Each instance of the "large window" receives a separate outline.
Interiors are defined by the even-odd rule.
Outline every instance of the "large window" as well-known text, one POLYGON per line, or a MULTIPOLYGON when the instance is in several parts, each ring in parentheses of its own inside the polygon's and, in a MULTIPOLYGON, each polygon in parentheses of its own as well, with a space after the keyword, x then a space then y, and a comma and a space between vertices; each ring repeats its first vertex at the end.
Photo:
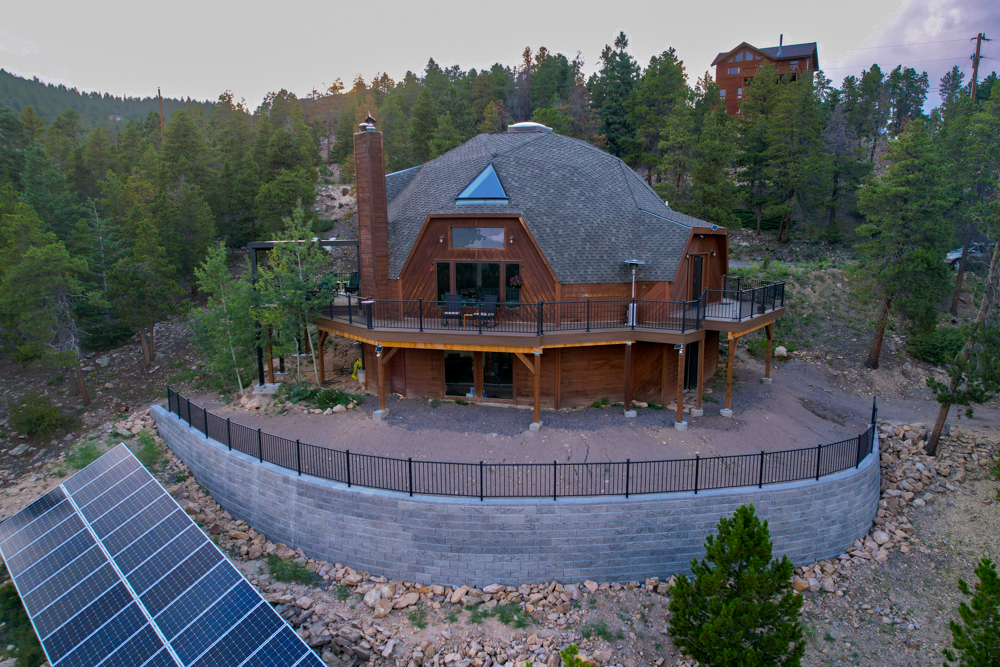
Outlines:
POLYGON ((728 74, 732 75, 735 74, 739 74, 740 72, 740 68, 738 67, 730 67, 732 68, 728 68, 728 74))
POLYGON ((464 301, 476 301, 485 300, 486 295, 499 295, 500 283, 500 263, 468 263, 456 262, 455 267, 455 281, 456 292, 461 295, 464 301))
POLYGON ((448 293, 460 294, 464 301, 484 301, 488 295, 497 295, 499 302, 516 303, 520 301, 519 288, 511 285, 511 279, 520 275, 520 264, 516 262, 504 263, 448 262, 436 262, 436 277, 437 299, 444 302, 448 293))
POLYGON ((446 301, 446 295, 451 292, 451 286, 450 263, 446 262, 438 262, 436 266, 437 290, 437 301, 446 301))
POLYGON ((504 249, 504 228, 478 228, 452 227, 452 248, 469 249, 504 249))

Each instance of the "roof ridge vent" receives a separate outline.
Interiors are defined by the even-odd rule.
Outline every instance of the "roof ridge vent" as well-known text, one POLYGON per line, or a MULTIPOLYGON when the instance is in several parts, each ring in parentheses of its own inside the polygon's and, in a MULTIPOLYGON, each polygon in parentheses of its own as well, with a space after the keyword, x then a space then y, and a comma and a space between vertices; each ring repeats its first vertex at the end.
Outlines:
POLYGON ((530 132, 543 133, 551 133, 553 132, 552 128, 536 122, 528 121, 508 125, 507 133, 526 133, 530 132))

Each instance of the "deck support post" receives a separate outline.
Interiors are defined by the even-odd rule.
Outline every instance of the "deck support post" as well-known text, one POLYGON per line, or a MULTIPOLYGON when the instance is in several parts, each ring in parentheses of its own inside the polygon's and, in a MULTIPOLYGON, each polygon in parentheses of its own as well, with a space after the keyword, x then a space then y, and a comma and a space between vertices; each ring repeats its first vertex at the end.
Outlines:
POLYGON ((379 400, 379 409, 372 414, 376 421, 382 421, 388 416, 389 412, 386 408, 386 387, 385 366, 393 356, 397 353, 400 348, 396 347, 386 351, 379 345, 376 349, 379 400))
POLYGON ((534 350, 534 360, 533 377, 534 421, 532 425, 536 430, 541 426, 540 413, 540 360, 541 350, 534 350))
POLYGON ((324 348, 325 343, 329 334, 323 330, 319 330, 318 334, 316 356, 317 369, 320 385, 325 384, 325 371, 324 348))
POLYGON ((773 339, 773 330, 774 326, 773 322, 765 326, 766 342, 765 367, 765 374, 762 383, 767 384, 771 384, 771 379, 770 374, 772 353, 773 339))
POLYGON ((687 429, 687 423, 683 417, 684 386, 686 359, 685 358, 685 344, 678 345, 677 372, 677 388, 675 429, 683 431, 687 429))
POLYGON ((704 360, 706 340, 703 338, 698 345, 697 383, 696 406, 691 412, 691 417, 698 417, 703 416, 704 412, 703 405, 704 376, 704 360))
POLYGON ((739 337, 730 335, 729 344, 729 349, 727 361, 727 378, 725 402, 725 406, 719 413, 725 417, 733 417, 731 406, 732 383, 733 377, 733 369, 737 347, 739 341, 739 337))
POLYGON ((625 346, 625 370, 624 403, 624 416, 628 418, 632 418, 636 416, 636 411, 632 406, 633 395, 632 376, 632 341, 626 341, 625 346))

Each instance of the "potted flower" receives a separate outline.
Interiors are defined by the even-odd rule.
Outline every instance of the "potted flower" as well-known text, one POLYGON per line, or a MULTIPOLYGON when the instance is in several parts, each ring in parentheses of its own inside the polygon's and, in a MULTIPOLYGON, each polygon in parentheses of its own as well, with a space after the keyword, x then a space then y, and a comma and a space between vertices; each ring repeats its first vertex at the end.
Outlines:
POLYGON ((518 274, 511 277, 508 281, 510 287, 513 288, 518 289, 522 287, 524 281, 522 276, 518 274))

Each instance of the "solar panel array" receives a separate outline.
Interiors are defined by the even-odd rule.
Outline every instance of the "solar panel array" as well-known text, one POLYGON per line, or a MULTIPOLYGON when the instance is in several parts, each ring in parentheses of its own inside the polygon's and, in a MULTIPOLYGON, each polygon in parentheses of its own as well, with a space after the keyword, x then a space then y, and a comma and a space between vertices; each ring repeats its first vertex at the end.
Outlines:
POLYGON ((142 666, 252 667, 324 667, 320 659, 242 576, 124 445, 120 445, 15 515, 0 523, 0 550, 52 667, 142 666))

